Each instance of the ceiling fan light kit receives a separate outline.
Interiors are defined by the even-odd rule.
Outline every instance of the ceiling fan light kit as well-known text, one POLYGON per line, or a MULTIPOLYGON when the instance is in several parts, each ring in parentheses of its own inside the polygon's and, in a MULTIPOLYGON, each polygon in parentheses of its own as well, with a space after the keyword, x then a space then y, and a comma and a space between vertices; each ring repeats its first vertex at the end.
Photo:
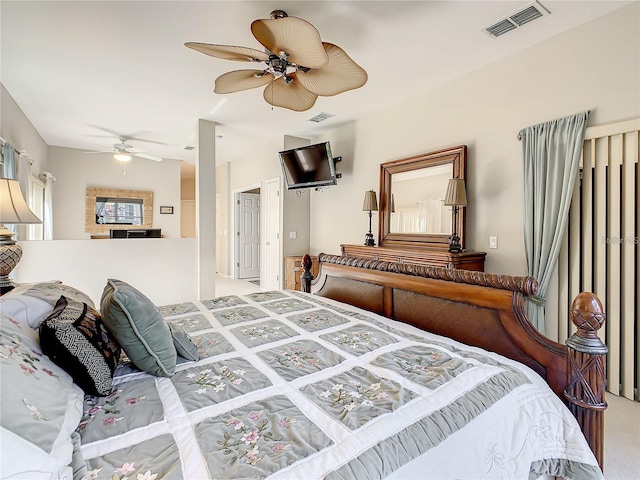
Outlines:
POLYGON ((188 42, 185 46, 213 57, 237 61, 266 63, 266 68, 262 70, 247 69, 231 71, 216 78, 214 93, 225 94, 265 86, 263 97, 271 105, 285 108, 295 111, 305 111, 314 106, 318 96, 331 96, 362 87, 368 79, 366 71, 355 62, 338 46, 322 41, 319 33, 315 27, 306 21, 296 17, 290 17, 281 10, 274 10, 271 14, 271 19, 261 19, 253 21, 250 28, 254 36, 265 48, 265 52, 247 47, 188 42))
POLYGON ((119 152, 114 154, 114 159, 121 162, 126 163, 131 162, 132 158, 132 156, 126 153, 119 152))

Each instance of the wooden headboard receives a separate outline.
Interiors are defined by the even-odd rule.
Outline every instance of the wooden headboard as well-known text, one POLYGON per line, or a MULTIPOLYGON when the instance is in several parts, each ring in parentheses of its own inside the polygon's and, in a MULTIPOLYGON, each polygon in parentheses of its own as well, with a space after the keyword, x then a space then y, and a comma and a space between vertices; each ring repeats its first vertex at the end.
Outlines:
POLYGON ((319 254, 320 271, 318 277, 312 281, 310 257, 305 256, 302 283, 304 291, 347 303, 452 339, 497 353, 525 364, 542 376, 554 391, 570 408, 578 420, 601 466, 603 457, 604 413, 606 408, 604 367, 606 347, 595 334, 605 320, 601 304, 595 295, 583 293, 574 301, 571 316, 578 329, 577 333, 563 345, 545 337, 530 323, 525 312, 525 298, 538 293, 538 283, 533 277, 518 277, 463 270, 379 261, 354 257, 319 254))

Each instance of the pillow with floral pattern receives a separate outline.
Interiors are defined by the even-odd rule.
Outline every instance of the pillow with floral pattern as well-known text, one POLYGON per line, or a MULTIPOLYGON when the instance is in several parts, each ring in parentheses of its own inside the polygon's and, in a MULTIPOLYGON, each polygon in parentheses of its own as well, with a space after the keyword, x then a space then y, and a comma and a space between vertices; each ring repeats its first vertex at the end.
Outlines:
POLYGON ((71 437, 82 417, 83 393, 67 373, 42 354, 38 339, 38 331, 16 320, 1 314, 0 319, 0 379, 2 387, 2 400, 0 404, 0 462, 3 478, 71 478, 73 474, 70 464, 72 459, 73 445, 71 437))

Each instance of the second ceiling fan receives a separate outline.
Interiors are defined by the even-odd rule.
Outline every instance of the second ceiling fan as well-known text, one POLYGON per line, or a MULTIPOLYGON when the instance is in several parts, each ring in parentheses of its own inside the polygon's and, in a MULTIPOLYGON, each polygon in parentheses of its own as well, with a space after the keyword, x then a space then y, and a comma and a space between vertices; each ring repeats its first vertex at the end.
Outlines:
POLYGON ((289 17, 283 10, 271 11, 271 19, 259 19, 251 23, 251 30, 255 38, 265 47, 265 52, 247 47, 188 42, 185 46, 214 57, 236 61, 265 63, 267 67, 262 70, 248 69, 231 71, 216 78, 214 92, 224 94, 265 86, 263 97, 271 105, 285 108, 295 111, 304 111, 312 108, 319 96, 331 96, 362 87, 367 81, 367 73, 338 46, 327 42, 322 42, 319 33, 313 25, 297 17, 289 17))
POLYGON ((114 159, 124 163, 130 162, 134 156, 160 162, 163 158, 138 151, 132 145, 127 144, 128 138, 124 137, 119 138, 119 143, 115 143, 112 150, 99 151, 86 153, 102 153, 113 152, 114 159))

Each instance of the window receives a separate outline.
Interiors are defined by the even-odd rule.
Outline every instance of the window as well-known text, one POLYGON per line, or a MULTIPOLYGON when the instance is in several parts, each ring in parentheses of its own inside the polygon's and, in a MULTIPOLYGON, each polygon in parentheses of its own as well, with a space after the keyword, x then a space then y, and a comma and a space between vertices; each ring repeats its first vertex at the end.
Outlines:
POLYGON ((96 213, 96 224, 110 224, 133 225, 143 225, 143 200, 138 198, 118 198, 96 197, 95 209, 96 213))

